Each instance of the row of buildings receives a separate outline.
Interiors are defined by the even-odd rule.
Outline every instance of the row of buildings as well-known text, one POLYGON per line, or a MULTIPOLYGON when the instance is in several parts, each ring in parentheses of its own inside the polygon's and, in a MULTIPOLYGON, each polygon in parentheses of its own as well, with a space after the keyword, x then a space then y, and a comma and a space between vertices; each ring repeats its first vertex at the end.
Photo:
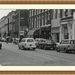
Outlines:
POLYGON ((2 37, 6 38, 7 36, 11 36, 12 38, 17 37, 23 38, 24 37, 30 37, 39 38, 52 39, 56 42, 60 42, 63 39, 75 39, 75 16, 74 9, 29 9, 27 10, 17 10, 9 12, 9 14, 8 15, 1 18, 0 21, 0 37, 2 37))

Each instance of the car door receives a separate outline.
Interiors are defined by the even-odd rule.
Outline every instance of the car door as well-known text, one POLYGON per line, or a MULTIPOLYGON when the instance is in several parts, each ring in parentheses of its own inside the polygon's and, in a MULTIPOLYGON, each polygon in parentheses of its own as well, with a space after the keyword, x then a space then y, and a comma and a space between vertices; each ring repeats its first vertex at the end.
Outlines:
POLYGON ((67 47, 69 43, 69 40, 63 40, 60 42, 59 49, 60 50, 65 50, 67 47))
POLYGON ((75 49, 75 40, 70 40, 70 47, 71 49, 75 49))

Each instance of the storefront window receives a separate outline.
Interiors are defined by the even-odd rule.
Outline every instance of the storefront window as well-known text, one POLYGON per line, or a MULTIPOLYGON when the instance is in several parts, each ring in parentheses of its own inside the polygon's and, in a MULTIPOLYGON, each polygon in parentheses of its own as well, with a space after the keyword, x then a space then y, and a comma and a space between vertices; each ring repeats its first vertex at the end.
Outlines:
POLYGON ((64 39, 68 39, 68 29, 66 25, 64 28, 64 39))

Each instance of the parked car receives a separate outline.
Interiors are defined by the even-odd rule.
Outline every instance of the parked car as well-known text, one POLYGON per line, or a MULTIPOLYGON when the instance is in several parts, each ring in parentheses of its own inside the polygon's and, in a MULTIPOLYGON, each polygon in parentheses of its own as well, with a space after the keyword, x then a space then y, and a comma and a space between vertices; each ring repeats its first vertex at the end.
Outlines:
POLYGON ((19 42, 19 38, 14 38, 13 40, 13 44, 18 44, 19 42))
POLYGON ((49 40, 41 38, 37 38, 39 39, 35 39, 38 43, 38 48, 47 49, 48 48, 52 49, 50 48, 55 49, 56 45, 56 44, 53 40, 49 40))
POLYGON ((57 43, 56 50, 57 52, 64 51, 66 52, 73 51, 75 52, 75 40, 67 39, 62 40, 58 45, 57 43))
POLYGON ((19 49, 28 49, 35 50, 36 48, 36 43, 34 39, 32 38, 23 38, 22 40, 18 45, 19 49))
POLYGON ((6 42, 6 38, 1 38, 2 43, 3 42, 6 42))
POLYGON ((36 46, 39 47, 39 43, 42 42, 43 42, 44 39, 42 38, 37 38, 35 40, 36 42, 36 46))
POLYGON ((44 49, 48 49, 47 48, 55 50, 57 44, 52 40, 46 40, 46 45, 45 43, 44 49))

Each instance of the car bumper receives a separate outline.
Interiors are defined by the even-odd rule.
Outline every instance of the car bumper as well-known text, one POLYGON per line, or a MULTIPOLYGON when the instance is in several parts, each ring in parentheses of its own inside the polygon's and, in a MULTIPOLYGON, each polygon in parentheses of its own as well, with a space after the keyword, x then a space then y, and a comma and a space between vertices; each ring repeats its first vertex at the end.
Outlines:
POLYGON ((75 49, 66 49, 69 51, 75 51, 75 49))
POLYGON ((51 48, 55 48, 55 46, 46 46, 44 47, 51 48))
POLYGON ((36 48, 36 46, 25 46, 25 48, 36 48))

